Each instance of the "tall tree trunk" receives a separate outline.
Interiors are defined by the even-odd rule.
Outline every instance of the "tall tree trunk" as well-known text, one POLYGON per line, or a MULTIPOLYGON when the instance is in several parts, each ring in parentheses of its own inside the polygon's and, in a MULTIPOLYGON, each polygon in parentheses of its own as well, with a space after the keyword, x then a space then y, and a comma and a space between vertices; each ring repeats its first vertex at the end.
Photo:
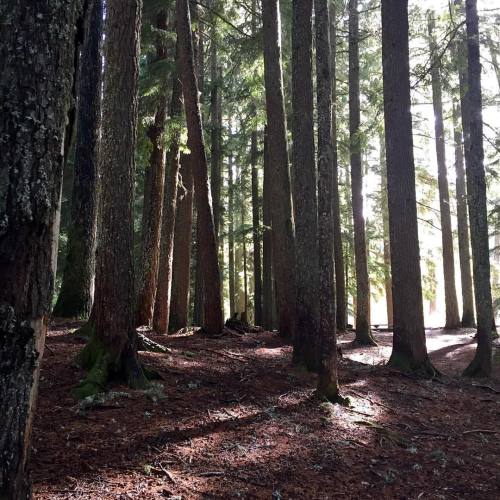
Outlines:
POLYGON ((354 245, 356 276, 356 296, 355 343, 359 345, 376 345, 370 331, 370 293, 365 225, 363 210, 363 179, 361 159, 360 101, 359 50, 359 25, 358 0, 349 0, 349 116, 352 205, 354 226, 354 245))
POLYGON ((234 191, 233 168, 233 158, 231 154, 228 159, 228 215, 229 219, 228 236, 229 263, 228 261, 229 269, 229 291, 230 313, 230 317, 233 318, 236 311, 236 306, 235 302, 236 298, 235 273, 235 258, 234 235, 234 191))
MULTIPOLYGON (((153 327, 156 332, 164 334, 168 333, 169 326, 173 264, 174 239, 176 220, 177 191, 180 166, 180 148, 181 130, 178 126, 174 132, 167 156, 167 170, 165 178, 162 218, 159 269, 153 319, 153 327)), ((176 63, 177 69, 173 79, 171 109, 171 120, 175 123, 182 115, 182 88, 178 71, 179 65, 178 55, 176 55, 176 63)))
POLYGON ((383 235, 383 250, 384 272, 384 281, 386 300, 386 305, 388 328, 393 329, 393 303, 392 288, 391 263, 389 232, 389 216, 388 209, 387 186, 387 174, 386 153, 384 136, 381 134, 379 138, 380 140, 380 156, 381 178, 381 197, 382 213, 383 235))
POLYGON ((404 370, 417 370, 426 373, 435 373, 427 354, 424 322, 419 248, 412 129, 409 67, 408 0, 382 0, 382 38, 385 132, 387 164, 387 176, 391 261, 393 288, 394 321, 393 348, 389 364, 404 370))
POLYGON ((467 105, 466 113, 470 137, 466 144, 466 159, 467 189, 472 252, 474 285, 477 319, 477 339, 478 343, 475 357, 466 369, 463 375, 474 376, 489 376, 491 372, 492 358, 492 333, 493 315, 490 276, 488 221, 484 160, 482 108, 481 72, 479 33, 479 24, 476 0, 466 0, 467 51, 468 67, 468 89, 466 97, 467 105))
POLYGON ((270 179, 272 199, 271 211, 272 215, 273 265, 277 291, 277 301, 279 329, 280 335, 289 339, 293 338, 296 313, 295 256, 294 223, 292 210, 290 178, 288 159, 283 89, 279 0, 262 0, 263 31, 264 43, 264 66, 269 147, 270 179))
POLYGON ((318 384, 318 394, 322 397, 335 401, 339 399, 339 392, 337 370, 335 296, 334 269, 334 228, 333 207, 334 163, 332 141, 332 92, 331 85, 332 79, 330 61, 329 17, 328 0, 315 0, 316 40, 317 105, 318 115, 318 237, 319 259, 319 295, 320 311, 319 334, 319 356, 320 362, 318 384))
POLYGON ((0 279, 0 368, 0 498, 25 500, 31 497, 29 466, 31 430, 37 394, 40 362, 43 352, 54 284, 58 230, 56 214, 60 197, 65 129, 73 99, 79 38, 77 28, 83 21, 82 2, 22 2, 7 0, 0 3, 0 17, 3 21, 0 60, 2 75, 0 82, 0 135, 2 139, 2 160, 0 171, 0 279))
POLYGON ((193 205, 193 182, 190 156, 181 153, 180 162, 181 168, 178 183, 176 210, 173 253, 171 299, 169 329, 174 332, 188 326, 189 297, 190 287, 191 252, 193 205))
POLYGON ((462 131, 459 124, 460 110, 458 103, 454 103, 453 110, 454 139, 455 157, 456 185, 458 238, 461 276, 462 302, 463 306, 461 326, 470 328, 475 326, 475 321, 472 278, 470 262, 471 258, 470 251, 467 200, 466 183, 464 163, 464 157, 462 145, 462 131))
POLYGON ((75 391, 75 395, 83 397, 100 391, 110 378, 124 379, 131 387, 142 387, 146 382, 137 357, 137 344, 134 311, 133 216, 134 177, 135 165, 134 158, 137 122, 137 104, 141 11, 141 1, 132 1, 125 4, 119 0, 107 0, 106 9, 104 53, 106 64, 104 75, 103 100, 102 140, 100 154, 102 181, 99 236, 97 256, 95 305, 92 314, 92 330, 90 338, 79 358, 83 367, 89 370, 87 377, 75 391))
POLYGON ((305 365, 309 370, 317 371, 319 367, 317 337, 319 318, 319 306, 317 298, 319 282, 318 247, 317 233, 318 229, 317 219, 316 170, 314 148, 312 61, 312 14, 313 0, 293 0, 292 53, 292 102, 293 112, 292 127, 293 149, 292 154, 293 174, 293 197, 295 213, 296 267, 295 266, 297 288, 296 305, 297 313, 293 355, 294 363, 305 365))
POLYGON ((71 203, 71 218, 67 246, 68 250, 65 261, 60 293, 53 312, 54 316, 88 318, 92 306, 94 289, 96 236, 98 195, 98 157, 100 125, 102 70, 102 59, 101 50, 103 9, 102 0, 92 0, 85 24, 85 41, 81 55, 78 88, 78 107, 74 175, 71 203))
POLYGON ((212 208, 212 203, 210 189, 208 182, 208 168, 205 151, 196 77, 193 56, 190 15, 187 0, 177 0, 176 4, 177 16, 177 30, 180 47, 180 53, 182 82, 188 129, 188 144, 193 160, 193 175, 195 187, 195 200, 197 211, 198 235, 199 235, 198 248, 202 264, 204 317, 203 327, 205 332, 209 334, 217 334, 221 331, 223 323, 220 274, 218 260, 218 253, 212 208))
POLYGON ((435 22, 433 16, 429 11, 428 18, 428 30, 430 43, 432 92, 434 115, 436 153, 438 168, 438 182, 440 206, 443 271, 444 279, 446 316, 445 329, 459 329, 460 323, 455 281, 455 272, 453 242, 450 208, 450 203, 447 174, 443 117, 440 62, 438 57, 436 44, 433 33, 435 22))
POLYGON ((335 0, 331 1, 330 26, 330 47, 332 90, 332 143, 333 165, 333 222, 334 226, 333 230, 335 271, 336 303, 336 326, 339 331, 345 331, 347 327, 346 281, 345 276, 340 207, 339 182, 337 135, 337 102, 336 69, 336 11, 335 0))
POLYGON ((264 170, 263 193, 263 225, 262 248, 262 317, 262 326, 267 330, 273 330, 273 280, 272 257, 271 210, 272 197, 271 199, 270 170, 268 147, 267 125, 264 134, 264 170))

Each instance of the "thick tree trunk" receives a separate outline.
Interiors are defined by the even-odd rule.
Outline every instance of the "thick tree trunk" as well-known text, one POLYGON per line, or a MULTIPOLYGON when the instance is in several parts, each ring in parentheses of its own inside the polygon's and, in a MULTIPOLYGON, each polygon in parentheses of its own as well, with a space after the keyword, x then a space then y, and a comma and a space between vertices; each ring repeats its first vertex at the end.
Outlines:
POLYGON ((434 373, 426 348, 421 279, 415 182, 415 170, 413 152, 409 66, 408 13, 408 0, 382 0, 382 28, 384 107, 385 122, 390 240, 394 317, 393 350, 388 364, 404 370, 417 370, 426 373, 434 373))
POLYGON ((332 95, 331 84, 332 80, 330 60, 329 15, 328 0, 315 0, 316 40, 317 107, 318 113, 318 235, 319 261, 319 287, 318 291, 320 308, 319 337, 319 361, 318 395, 332 401, 337 401, 339 397, 337 366, 335 299, 334 266, 334 230, 333 207, 334 163, 332 141, 332 95))
POLYGON ((381 197, 382 213, 383 235, 383 250, 384 272, 384 283, 386 299, 386 305, 388 328, 393 329, 393 305, 392 288, 391 263, 389 228, 388 200, 387 195, 387 170, 386 157, 385 140, 382 134, 380 136, 380 156, 381 178, 381 197))
POLYGON ((53 312, 54 316, 88 318, 92 307, 94 289, 96 236, 98 197, 98 157, 100 126, 102 70, 101 39, 102 41, 103 7, 102 0, 92 0, 85 23, 85 41, 81 55, 78 88, 78 107, 74 175, 71 203, 71 219, 67 245, 68 251, 66 256, 60 292, 53 312))
POLYGON ((99 237, 97 255, 95 304, 93 310, 90 340, 80 354, 81 365, 89 370, 87 377, 75 390, 75 395, 82 397, 101 391, 110 377, 124 380, 132 387, 144 386, 145 378, 137 357, 137 341, 135 327, 134 306, 133 217, 134 161, 137 121, 137 98, 141 12, 141 1, 130 1, 125 4, 119 0, 107 0, 106 9, 104 53, 106 66, 104 74, 102 136, 100 166, 102 181, 99 237))
POLYGON ((176 209, 173 256, 170 316, 169 327, 170 331, 176 331, 188 326, 188 320, 190 285, 191 255, 193 204, 193 182, 190 156, 181 153, 180 162, 181 167, 178 184, 176 209))
POLYGON ((349 0, 349 115, 351 182, 353 218, 354 224, 354 245, 356 276, 356 296, 355 343, 359 345, 376 345, 370 331, 370 293, 365 225, 363 210, 363 179, 361 158, 360 121, 359 46, 359 25, 358 0, 349 0))
POLYGON ((489 376, 491 372, 492 358, 492 333, 493 316, 490 274, 488 222, 485 173, 484 166, 481 77, 481 69, 479 35, 479 24, 476 0, 466 0, 467 49, 468 69, 468 91, 465 97, 467 104, 466 114, 470 136, 466 144, 466 159, 467 189, 472 252, 474 285, 477 319, 477 339, 478 343, 475 357, 463 373, 469 376, 489 376))
POLYGON ((177 16, 177 29, 180 52, 182 82, 188 129, 188 144, 193 160, 193 175, 195 187, 195 200, 197 211, 197 219, 199 240, 198 247, 202 264, 204 317, 203 327, 207 334, 219 334, 223 325, 220 274, 218 260, 218 253, 212 208, 212 203, 210 189, 208 182, 208 167, 205 152, 196 78, 192 44, 190 15, 187 0, 177 0, 176 4, 177 16))
MULTIPOLYGON (((160 244, 162 221, 162 211, 164 203, 165 155, 164 136, 167 112, 167 92, 165 88, 161 90, 156 109, 154 123, 148 128, 147 135, 151 143, 152 149, 146 174, 145 184, 142 229, 142 241, 138 288, 136 318, 136 324, 149 326, 153 319, 153 313, 157 288, 160 253, 160 244)), ((152 60, 152 64, 167 58, 167 49, 165 39, 165 34, 167 30, 167 15, 165 10, 160 10, 156 17, 156 29, 158 33, 156 42, 156 57, 152 60)))
POLYGON ((453 113, 454 137, 456 182, 457 215, 458 239, 461 277, 462 299, 463 308, 462 315, 461 326, 470 328, 475 326, 475 321, 472 278, 470 262, 471 258, 470 253, 470 246, 468 217, 466 183, 464 163, 464 157, 462 145, 462 132, 459 122, 460 111, 458 104, 454 104, 453 113))
MULTIPOLYGON (((167 156, 167 171, 165 177, 163 210, 162 217, 159 269, 153 319, 153 329, 158 333, 168 334, 169 325, 172 277, 173 273, 172 262, 173 264, 174 239, 176 220, 177 189, 180 165, 180 148, 181 130, 178 126, 174 132, 167 156)), ((182 114, 182 88, 177 69, 172 86, 171 119, 174 123, 179 120, 182 114)), ((176 64, 178 70, 179 65, 178 56, 176 56, 176 64)))
POLYGON ((317 181, 314 148, 313 100, 312 65, 312 16, 313 0, 293 0, 292 53, 292 102, 293 112, 292 127, 293 149, 292 156, 293 174, 293 196, 295 221, 296 265, 295 269, 297 286, 296 307, 297 313, 293 355, 294 363, 304 365, 310 370, 317 371, 319 367, 317 337, 319 318, 319 305, 317 296, 319 283, 317 225, 317 181))
POLYGON ((336 69, 336 14, 335 1, 331 1, 330 26, 330 46, 332 90, 332 126, 333 182, 333 201, 334 247, 336 302, 336 326, 339 331, 345 331, 347 327, 346 281, 345 277, 344 254, 343 249, 340 205, 339 182, 338 157, 337 138, 337 102, 336 69))
POLYGON ((438 57, 436 44, 433 33, 435 22, 430 12, 428 18, 428 30, 430 42, 431 64, 432 95, 434 115, 436 153, 438 168, 438 186, 439 190, 443 268, 445 295, 445 306, 446 314, 445 329, 459 329, 460 323, 455 281, 455 271, 452 228, 451 222, 450 203, 447 174, 443 117, 440 62, 437 58, 438 57))
POLYGON ((281 336, 289 339, 293 338, 296 313, 295 254, 294 227, 291 198, 291 190, 287 148, 285 112, 284 108, 279 5, 279 0, 262 0, 263 31, 264 43, 264 65, 266 96, 266 105, 268 126, 270 178, 272 202, 271 206, 272 220, 273 254, 273 267, 276 284, 279 331, 281 336))
POLYGON ((264 170, 263 193, 263 225, 262 248, 262 301, 262 325, 265 330, 273 330, 273 305, 274 303, 272 258, 271 207, 272 200, 271 196, 270 173, 270 169, 268 149, 267 125, 264 134, 264 170))
POLYGON ((0 351, 0 498, 23 500, 31 497, 29 461, 32 422, 37 395, 39 372, 54 285, 58 228, 56 215, 60 196, 65 128, 72 102, 76 73, 78 25, 83 23, 82 2, 69 1, 33 3, 7 0, 0 3, 0 18, 2 22, 2 42, 0 46, 0 65, 2 72, 0 83, 0 135, 2 139, 2 161, 0 170, 0 351))

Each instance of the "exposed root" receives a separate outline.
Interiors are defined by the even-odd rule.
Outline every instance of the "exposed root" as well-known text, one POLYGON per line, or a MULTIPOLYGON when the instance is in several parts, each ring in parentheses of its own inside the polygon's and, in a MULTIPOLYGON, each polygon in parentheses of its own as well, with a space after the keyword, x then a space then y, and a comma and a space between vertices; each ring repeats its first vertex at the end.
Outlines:
POLYGON ((158 353, 171 353, 170 349, 150 339, 141 333, 137 333, 137 342, 138 350, 141 351, 151 352, 158 353))
POLYGON ((439 371, 433 366, 428 356, 425 361, 417 362, 409 357, 401 353, 396 353, 393 351, 389 360, 387 366, 394 368, 404 373, 410 373, 415 376, 422 378, 435 378, 441 375, 439 371))

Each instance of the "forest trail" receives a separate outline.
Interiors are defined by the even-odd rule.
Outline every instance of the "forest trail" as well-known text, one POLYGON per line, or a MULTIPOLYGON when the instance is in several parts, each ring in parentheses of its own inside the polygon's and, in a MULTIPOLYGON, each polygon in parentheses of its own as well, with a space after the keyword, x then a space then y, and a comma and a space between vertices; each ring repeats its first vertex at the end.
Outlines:
POLYGON ((428 331, 427 346, 435 366, 445 374, 441 381, 418 380, 381 366, 390 352, 391 334, 377 333, 378 348, 353 349, 349 346, 350 334, 340 338, 344 353, 339 372, 342 393, 351 398, 351 409, 323 403, 314 398, 315 376, 291 369, 291 350, 274 333, 255 333, 241 337, 205 338, 196 333, 153 338, 171 348, 171 354, 140 353, 143 360, 162 375, 164 390, 132 391, 123 387, 113 387, 117 397, 83 410, 70 395, 70 389, 84 375, 71 361, 83 344, 69 333, 74 325, 62 324, 51 327, 43 363, 33 442, 34 497, 38 499, 134 499, 261 498, 265 499, 330 498, 469 498, 496 499, 500 490, 500 446, 497 432, 500 409, 500 372, 484 385, 455 377, 473 356, 475 347, 470 331, 448 333, 428 331))

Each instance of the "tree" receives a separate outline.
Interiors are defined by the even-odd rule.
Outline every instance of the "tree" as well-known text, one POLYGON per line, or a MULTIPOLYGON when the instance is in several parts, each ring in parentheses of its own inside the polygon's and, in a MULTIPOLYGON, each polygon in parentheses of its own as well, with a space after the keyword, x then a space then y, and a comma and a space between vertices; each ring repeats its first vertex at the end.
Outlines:
POLYGON ((292 213, 291 190, 287 146, 283 88, 279 0, 262 0, 263 33, 264 43, 264 66, 268 136, 271 193, 272 201, 271 207, 273 250, 273 266, 276 286, 279 332, 284 338, 292 338, 294 333, 296 300, 295 263, 294 221, 292 213))
POLYGON ((386 139, 387 174, 391 262, 393 286, 394 329, 393 338, 393 348, 389 364, 404 370, 420 370, 426 373, 434 373, 427 354, 423 310, 416 201, 411 112, 409 64, 408 13, 408 0, 382 0, 382 39, 385 129, 386 139))
POLYGON ((469 217, 473 265, 473 273, 477 320, 477 348, 475 356, 464 372, 468 376, 489 376, 491 372, 492 356, 492 333, 493 315, 490 279, 489 244, 484 163, 482 109, 481 70, 479 34, 479 23, 477 11, 477 2, 473 0, 466 0, 467 53, 468 69, 468 82, 467 93, 465 97, 467 103, 466 108, 469 138, 466 142, 466 165, 469 217))
POLYGON ((102 0, 93 0, 90 5, 85 24, 85 42, 82 49, 78 87, 78 107, 75 158, 75 169, 71 203, 71 223, 68 236, 67 250, 60 292, 53 312, 54 316, 88 318, 92 307, 94 289, 95 267, 95 257, 98 199, 98 157, 100 126, 102 69, 101 43, 102 37, 103 11, 102 0))
POLYGON ((317 107, 318 111, 318 234, 319 266, 319 293, 320 311, 319 334, 319 364, 318 394, 322 397, 335 401, 339 399, 339 392, 337 370, 335 296, 334 269, 334 240, 333 197, 334 174, 332 138, 332 104, 329 26, 329 17, 328 0, 315 0, 316 36, 317 107))
POLYGON ((450 200, 448 186, 443 115, 440 61, 434 36, 435 22, 433 13, 428 11, 428 31, 430 43, 432 91, 432 97, 434 114, 435 140, 438 169, 438 181, 440 209, 442 247, 443 271, 444 279, 446 316, 445 329, 455 329, 459 327, 460 323, 455 282, 455 272, 453 242, 450 208, 450 200))
POLYGON ((368 264, 364 216, 363 211, 363 180, 361 158, 360 103, 359 74, 359 25, 358 0, 349 0, 349 122, 352 204, 354 227, 354 244, 356 275, 356 298, 355 343, 359 345, 377 345, 370 332, 370 291, 368 271, 368 264))
POLYGON ((210 189, 208 182, 208 169, 205 151, 197 85, 193 55, 193 49, 189 8, 187 0, 177 0, 176 5, 178 42, 181 65, 181 78, 185 104, 186 117, 188 129, 188 144, 193 160, 192 166, 195 189, 195 200, 197 212, 198 236, 198 248, 202 265, 202 271, 204 316, 203 328, 207 334, 219 334, 222 328, 223 321, 220 274, 218 262, 218 255, 210 189))
MULTIPOLYGON (((229 220, 228 233, 228 258, 229 272, 228 271, 229 284, 230 318, 234 317, 236 310, 235 299, 236 295, 235 276, 235 253, 234 230, 234 211, 235 205, 234 201, 235 185, 233 178, 233 158, 231 153, 228 159, 228 216, 229 220)), ((230 125, 230 133, 231 131, 231 123, 230 125)))
POLYGON ((340 210, 339 180, 337 134, 337 106, 336 63, 336 54, 337 50, 336 45, 337 36, 336 23, 336 10, 335 1, 331 1, 330 26, 330 47, 332 87, 332 124, 333 172, 333 191, 334 245, 336 300, 336 326, 339 331, 345 331, 347 327, 346 281, 345 276, 345 269, 340 210))
POLYGON ((2 139, 2 163, 0 169, 0 287, 0 408, 2 416, 0 423, 0 498, 23 499, 31 497, 29 464, 31 429, 38 388, 40 361, 43 353, 54 284, 57 247, 58 221, 56 215, 60 197, 65 136, 65 128, 72 103, 72 92, 76 74, 75 55, 81 34, 77 29, 84 21, 83 2, 55 1, 21 3, 13 0, 0 3, 0 18, 2 22, 2 42, 0 46, 0 66, 2 70, 0 81, 0 135, 2 139))
MULTIPOLYGON (((177 69, 174 74, 172 89, 170 116, 175 128, 167 156, 167 164, 168 168, 165 177, 161 232, 159 266, 153 320, 153 328, 158 333, 168 333, 169 325, 172 277, 173 273, 172 266, 173 260, 176 206, 178 181, 180 166, 180 150, 181 132, 179 120, 182 115, 182 87, 177 69)), ((178 52, 178 46, 176 52, 176 66, 179 67, 178 52)))
POLYGON ((319 284, 318 245, 317 235, 318 229, 317 216, 316 171, 314 148, 312 61, 312 0, 293 0, 292 52, 292 104, 293 112, 292 127, 293 149, 292 153, 293 179, 293 196, 295 221, 296 263, 295 269, 297 289, 296 322, 293 357, 295 363, 303 364, 310 370, 318 370, 316 333, 319 321, 319 311, 317 293, 319 284))
POLYGON ((90 337, 79 357, 81 364, 88 372, 86 379, 74 390, 75 395, 82 397, 101 391, 109 379, 118 378, 135 388, 143 387, 146 381, 137 356, 137 335, 135 330, 134 295, 133 226, 134 155, 137 124, 137 98, 141 1, 132 1, 125 4, 119 0, 107 0, 106 7, 104 54, 106 63, 104 75, 102 109, 102 134, 100 154, 100 167, 102 183, 99 220, 100 224, 97 254, 95 299, 90 328, 90 337))

